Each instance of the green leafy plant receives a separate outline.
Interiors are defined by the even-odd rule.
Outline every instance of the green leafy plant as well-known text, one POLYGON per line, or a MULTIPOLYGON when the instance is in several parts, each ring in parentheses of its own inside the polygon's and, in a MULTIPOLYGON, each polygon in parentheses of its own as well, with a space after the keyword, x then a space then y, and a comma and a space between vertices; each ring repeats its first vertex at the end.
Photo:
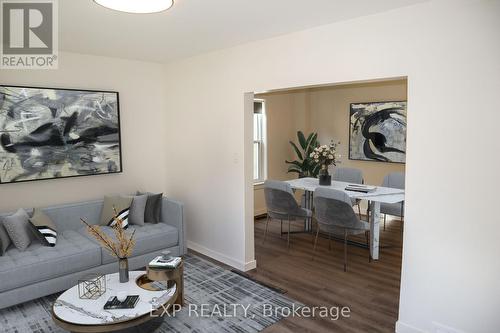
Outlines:
POLYGON ((298 141, 298 145, 290 140, 290 143, 294 150, 297 156, 297 160, 291 161, 284 161, 288 164, 290 164, 288 168, 288 173, 298 173, 299 178, 308 177, 317 177, 321 167, 319 163, 315 162, 314 158, 311 157, 311 153, 313 152, 315 148, 319 147, 319 143, 317 139, 317 133, 312 133, 306 138, 302 131, 298 131, 297 134, 298 141))

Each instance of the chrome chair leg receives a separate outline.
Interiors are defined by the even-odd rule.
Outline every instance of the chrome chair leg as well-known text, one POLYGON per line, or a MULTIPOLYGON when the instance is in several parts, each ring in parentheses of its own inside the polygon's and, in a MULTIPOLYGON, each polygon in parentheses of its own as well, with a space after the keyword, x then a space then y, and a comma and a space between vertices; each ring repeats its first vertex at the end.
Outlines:
POLYGON ((401 218, 401 234, 403 237, 404 231, 404 225, 403 216, 399 217, 401 218))
POLYGON ((317 230, 314 242, 313 251, 313 255, 312 259, 313 261, 316 253, 316 251, 317 244, 319 233, 319 227, 318 225, 317 230))
POLYGON ((404 220, 403 207, 403 202, 401 205, 400 222, 401 220, 401 234, 403 237, 404 228, 403 230, 404 226, 404 222, 403 218, 404 220))
POLYGON ((288 231, 287 244, 289 250, 290 247, 290 231, 291 225, 290 216, 288 219, 288 231))
POLYGON ((357 203, 358 209, 359 219, 362 219, 361 210, 360 206, 360 202, 357 203))
POLYGON ((270 218, 268 214, 267 216, 265 229, 264 236, 262 244, 264 244, 266 239, 268 230, 268 226, 270 218))
POLYGON ((283 232, 283 221, 281 218, 280 223, 280 238, 282 238, 283 232))
POLYGON ((344 272, 347 272, 347 231, 348 230, 344 229, 344 272))
POLYGON ((388 215, 384 214, 384 224, 383 229, 385 232, 386 228, 386 216, 388 215))
POLYGON ((366 231, 365 234, 368 250, 369 262, 370 263, 372 258, 371 257, 370 246, 369 231, 366 231))
MULTIPOLYGON (((315 241, 313 227, 313 220, 311 216, 311 227, 310 225, 311 230, 310 230, 312 235, 313 235, 312 239, 312 243, 313 245, 315 241)), ((319 225, 317 225, 318 230, 319 229, 319 225)))

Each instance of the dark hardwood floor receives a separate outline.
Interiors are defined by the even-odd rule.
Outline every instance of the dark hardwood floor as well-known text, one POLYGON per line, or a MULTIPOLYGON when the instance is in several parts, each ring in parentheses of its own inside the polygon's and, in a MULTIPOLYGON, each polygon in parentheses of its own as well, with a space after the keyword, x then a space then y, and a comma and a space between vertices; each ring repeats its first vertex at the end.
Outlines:
MULTIPOLYGON (((380 260, 368 263, 368 250, 351 245, 348 249, 348 272, 343 272, 343 243, 332 240, 332 248, 330 252, 328 238, 319 238, 315 259, 313 260, 312 234, 291 234, 291 249, 287 251, 286 234, 280 239, 280 224, 278 220, 270 223, 267 239, 263 244, 265 219, 260 219, 255 221, 255 245, 258 268, 247 273, 252 277, 263 282, 286 290, 288 297, 310 306, 327 306, 350 307, 350 317, 333 320, 326 318, 287 318, 265 330, 266 333, 285 332, 394 332, 398 314, 402 246, 401 224, 398 220, 388 221, 386 232, 381 228, 381 241, 380 260)), ((364 237, 351 237, 364 243, 364 237)), ((302 227, 298 224, 293 229, 298 230, 302 227)))

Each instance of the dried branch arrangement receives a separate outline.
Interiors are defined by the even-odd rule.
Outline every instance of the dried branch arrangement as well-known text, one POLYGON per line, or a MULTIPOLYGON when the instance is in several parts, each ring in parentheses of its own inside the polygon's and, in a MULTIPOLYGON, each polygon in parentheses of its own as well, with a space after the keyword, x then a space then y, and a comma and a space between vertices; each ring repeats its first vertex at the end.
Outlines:
POLYGON ((115 208, 113 207, 115 213, 113 218, 116 223, 112 227, 116 240, 109 236, 97 225, 90 225, 88 222, 81 218, 80 220, 87 226, 87 232, 97 240, 103 248, 105 248, 110 254, 119 259, 127 258, 131 256, 135 243, 134 234, 135 236, 135 230, 129 235, 122 227, 123 222, 121 218, 119 218, 115 208))

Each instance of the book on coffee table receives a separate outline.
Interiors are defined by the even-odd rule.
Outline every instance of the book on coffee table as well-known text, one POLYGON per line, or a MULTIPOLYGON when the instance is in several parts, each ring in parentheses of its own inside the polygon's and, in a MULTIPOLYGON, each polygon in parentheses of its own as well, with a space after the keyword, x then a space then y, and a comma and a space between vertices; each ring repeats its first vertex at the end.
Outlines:
POLYGON ((377 188, 376 186, 365 185, 357 184, 348 184, 345 189, 346 191, 350 191, 366 193, 374 192, 377 188))
POLYGON ((149 263, 149 267, 156 268, 164 268, 173 269, 177 267, 181 262, 181 257, 173 257, 168 259, 164 259, 162 256, 158 256, 149 263))
POLYGON ((105 311, 106 310, 121 309, 131 309, 135 308, 136 305, 139 300, 139 296, 137 295, 130 295, 132 296, 127 296, 127 298, 123 301, 119 301, 117 297, 115 296, 110 297, 104 306, 105 311))

